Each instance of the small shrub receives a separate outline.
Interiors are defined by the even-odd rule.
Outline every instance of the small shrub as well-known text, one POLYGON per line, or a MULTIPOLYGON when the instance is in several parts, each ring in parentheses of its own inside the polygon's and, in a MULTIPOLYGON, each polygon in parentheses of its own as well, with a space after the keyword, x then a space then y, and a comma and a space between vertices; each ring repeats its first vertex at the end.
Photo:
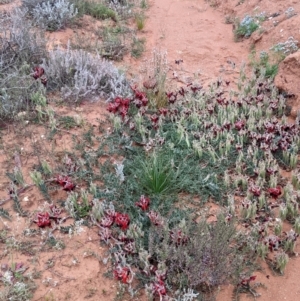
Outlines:
POLYGON ((266 78, 274 79, 278 71, 278 62, 275 62, 273 65, 270 61, 270 57, 268 53, 264 51, 260 52, 260 53, 258 61, 255 56, 257 54, 254 52, 252 52, 250 57, 251 61, 251 65, 254 69, 255 72, 258 77, 262 75, 266 78))
POLYGON ((294 37, 289 37, 287 41, 280 43, 277 44, 270 48, 273 52, 280 55, 283 60, 286 56, 295 52, 298 51, 299 47, 298 46, 298 41, 293 38, 294 37))
POLYGON ((145 49, 145 39, 141 38, 138 38, 134 37, 132 42, 131 45, 131 56, 135 58, 140 58, 143 53, 145 49))
POLYGON ((238 40, 239 40, 243 38, 249 38, 253 32, 257 30, 259 27, 259 25, 255 19, 255 18, 252 17, 248 15, 240 22, 237 22, 235 32, 234 31, 235 39, 238 40))
POLYGON ((47 89, 54 90, 60 89, 64 99, 71 99, 75 101, 85 98, 103 97, 108 101, 109 101, 117 96, 126 94, 129 90, 129 86, 123 74, 122 74, 109 62, 102 59, 98 56, 94 56, 87 52, 82 50, 71 50, 69 46, 66 50, 58 49, 54 50, 49 53, 49 59, 44 60, 43 64, 48 80, 47 89))
POLYGON ((226 224, 224 218, 219 216, 217 222, 213 224, 208 224, 204 219, 198 223, 191 223, 183 220, 176 225, 175 228, 167 229, 156 227, 150 228, 149 241, 149 251, 150 259, 160 262, 166 262, 168 267, 166 274, 170 284, 180 289, 187 287, 197 289, 197 291, 210 292, 218 286, 229 282, 238 283, 240 272, 243 270, 242 265, 243 258, 239 255, 237 249, 234 249, 235 229, 233 224, 226 224))
POLYGON ((40 81, 35 79, 32 75, 34 66, 40 63, 43 57, 46 57, 46 43, 42 31, 37 31, 33 26, 31 22, 26 18, 27 10, 21 9, 15 9, 9 14, 1 16, 0 25, 0 34, 1 38, 0 49, 0 118, 7 118, 15 117, 19 112, 29 109, 33 104, 30 100, 32 94, 39 91, 44 94, 44 88, 40 81))
POLYGON ((158 50, 159 49, 154 49, 152 53, 152 58, 146 62, 141 71, 142 72, 144 81, 148 80, 150 78, 156 80, 156 85, 155 89, 147 90, 147 96, 150 102, 150 106, 155 108, 159 108, 167 106, 168 101, 166 95, 166 83, 167 73, 169 69, 168 65, 167 56, 167 52, 158 50))
POLYGON ((101 45, 100 45, 98 50, 101 56, 107 59, 119 61, 123 59, 124 55, 128 52, 130 46, 127 42, 127 34, 131 32, 127 27, 119 26, 115 27, 103 27, 98 33, 99 37, 101 37, 102 41, 101 45))
POLYGON ((54 2, 53 1, 43 2, 38 4, 33 8, 32 13, 34 21, 40 26, 50 31, 54 31, 65 27, 67 23, 71 21, 78 13, 77 8, 74 8, 74 4, 70 4, 67 0, 59 0, 54 2))
POLYGON ((102 3, 95 2, 93 1, 86 1, 76 0, 78 1, 73 1, 75 5, 75 6, 78 10, 80 15, 85 14, 89 15, 97 19, 102 20, 111 18, 112 20, 117 21, 117 15, 115 11, 102 3))
POLYGON ((27 10, 28 14, 32 16, 33 9, 37 6, 43 3, 44 2, 46 2, 46 0, 22 0, 22 8, 26 10, 27 10))

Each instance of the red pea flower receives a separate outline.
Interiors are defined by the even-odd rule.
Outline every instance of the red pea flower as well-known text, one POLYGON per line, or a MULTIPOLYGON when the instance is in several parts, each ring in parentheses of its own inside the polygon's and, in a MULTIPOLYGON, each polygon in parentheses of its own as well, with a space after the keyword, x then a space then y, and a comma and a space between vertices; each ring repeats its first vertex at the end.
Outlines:
POLYGON ((152 210, 153 211, 151 211, 147 214, 150 220, 153 225, 158 226, 162 225, 163 223, 162 217, 156 212, 152 210))
POLYGON ((166 108, 160 108, 159 110, 159 114, 165 116, 167 115, 168 111, 168 109, 166 108))
POLYGON ((181 229, 174 229, 170 231, 170 235, 172 242, 176 244, 177 246, 186 244, 188 242, 189 238, 185 235, 184 234, 181 229))
POLYGON ((127 108, 128 108, 130 103, 130 99, 126 98, 127 99, 121 99, 121 104, 127 108))
POLYGON ((160 280, 159 280, 154 283, 153 284, 153 290, 154 294, 156 294, 160 296, 162 296, 166 295, 167 292, 166 289, 164 281, 160 280))
POLYGON ((42 76, 44 73, 44 69, 41 67, 37 66, 33 68, 34 73, 33 74, 34 79, 38 79, 38 78, 42 77, 42 76))
POLYGON ((73 190, 76 186, 68 176, 64 176, 58 175, 56 178, 56 182, 62 186, 64 191, 69 191, 73 190))
POLYGON ((280 186, 278 186, 274 188, 269 188, 268 191, 270 195, 276 199, 281 195, 282 191, 280 186))
POLYGON ((141 100, 141 102, 143 106, 147 106, 148 102, 148 98, 147 97, 143 97, 141 100))
POLYGON ((126 230, 128 228, 130 221, 129 215, 128 214, 116 213, 115 222, 118 226, 120 226, 122 230, 126 230))
POLYGON ((155 114, 154 114, 150 116, 150 118, 153 123, 157 123, 159 120, 159 116, 155 114))
POLYGON ((140 198, 139 202, 136 202, 135 205, 139 207, 144 211, 146 211, 148 208, 150 203, 150 199, 146 197, 143 194, 140 198))
POLYGON ((114 271, 114 274, 115 278, 122 281, 122 283, 127 283, 129 282, 129 278, 130 272, 129 268, 125 267, 121 267, 119 264, 114 271))
POLYGON ((110 103, 108 106, 107 110, 111 113, 115 113, 114 114, 118 111, 119 105, 118 103, 110 103))
POLYGON ((124 119, 128 112, 128 107, 127 107, 123 105, 122 105, 120 110, 120 114, 122 118, 123 119, 124 119))
POLYGON ((71 180, 69 177, 66 177, 66 181, 64 187, 63 185, 63 190, 68 191, 69 191, 73 190, 76 186, 71 180))
POLYGON ((41 228, 49 226, 50 228, 51 224, 50 217, 48 212, 44 212, 46 213, 38 213, 37 216, 37 221, 34 221, 37 223, 38 227, 42 227, 41 228))
POLYGON ((245 125, 245 121, 241 120, 240 120, 236 122, 235 123, 235 127, 238 131, 242 129, 242 127, 243 129, 245 125))
POLYGON ((261 195, 261 188, 259 186, 253 185, 249 188, 249 190, 253 195, 258 197, 259 196, 261 195))
POLYGON ((240 285, 247 286, 249 286, 251 281, 253 281, 257 278, 256 277, 255 275, 245 278, 243 278, 240 283, 240 285))

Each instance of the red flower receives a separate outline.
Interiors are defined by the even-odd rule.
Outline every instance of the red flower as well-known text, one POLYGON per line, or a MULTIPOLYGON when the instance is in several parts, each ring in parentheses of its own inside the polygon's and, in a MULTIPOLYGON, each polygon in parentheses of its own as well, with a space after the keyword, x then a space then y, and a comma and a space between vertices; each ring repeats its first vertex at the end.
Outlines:
POLYGON ((114 99, 114 103, 120 105, 122 102, 122 98, 121 97, 117 97, 114 99))
POLYGON ((242 127, 243 129, 245 125, 245 121, 241 120, 240 120, 235 123, 235 127, 238 131, 242 129, 242 127))
POLYGON ((192 93, 196 93, 196 92, 201 90, 203 88, 200 86, 191 86, 190 89, 194 92, 192 93))
POLYGON ((147 106, 148 102, 148 98, 147 97, 143 97, 141 100, 141 102, 143 106, 147 106))
POLYGON ((182 230, 178 229, 175 229, 170 231, 170 235, 172 242, 174 242, 177 246, 186 244, 188 241, 189 240, 187 236, 183 234, 182 230))
POLYGON ((34 72, 33 75, 34 79, 37 79, 41 77, 44 73, 44 69, 41 67, 37 66, 33 68, 34 72))
POLYGON ((249 188, 249 190, 253 195, 258 197, 259 196, 261 195, 261 188, 259 186, 253 185, 249 188))
POLYGON ((170 93, 166 93, 169 103, 174 104, 177 99, 177 92, 175 95, 174 92, 168 92, 170 93))
POLYGON ((129 216, 128 214, 116 213, 115 222, 118 226, 120 226, 122 230, 126 230, 128 228, 130 221, 129 216))
POLYGON ((246 277, 248 278, 243 278, 240 283, 240 285, 247 286, 249 286, 250 282, 255 280, 256 278, 255 274, 254 276, 246 277))
POLYGON ((121 267, 119 264, 114 271, 114 275, 116 279, 120 280, 124 283, 128 283, 130 271, 129 268, 125 267, 121 267))
POLYGON ((108 106, 107 110, 110 112, 115 114, 118 110, 119 106, 119 104, 117 103, 110 103, 108 106))
POLYGON ((282 191, 280 186, 278 186, 274 188, 269 188, 268 191, 270 195, 276 199, 281 195, 282 191))
POLYGON ((111 225, 112 225, 114 221, 113 217, 109 216, 104 216, 106 217, 103 217, 100 223, 101 226, 106 227, 111 227, 111 225))
POLYGON ((130 103, 130 99, 126 98, 127 99, 121 99, 121 103, 123 107, 124 106, 128 108, 130 103))
POLYGON ((266 122, 264 125, 265 128, 268 133, 271 133, 275 131, 275 126, 274 124, 270 122, 266 122))
POLYGON ((136 202, 135 205, 139 207, 144 211, 146 211, 148 208, 150 203, 150 199, 146 197, 143 194, 140 198, 139 202, 136 202))
POLYGON ((124 119, 128 112, 128 107, 127 107, 123 105, 122 105, 120 110, 120 114, 122 117, 122 119, 124 119))
POLYGON ((168 112, 168 109, 166 108, 160 108, 159 111, 160 114, 164 116, 166 116, 168 112))
POLYGON ((156 281, 158 282, 153 283, 153 289, 154 293, 159 295, 160 296, 166 295, 166 289, 164 281, 160 280, 156 281))
POLYGON ((44 212, 46 213, 38 213, 37 216, 37 221, 34 221, 37 223, 38 227, 42 227, 51 226, 51 224, 50 217, 48 212, 44 212))
POLYGON ((58 175, 56 178, 56 182, 62 186, 64 191, 69 191, 73 190, 76 186, 68 176, 64 176, 58 175))
POLYGON ((153 123, 157 123, 159 119, 159 116, 156 114, 154 114, 150 116, 150 118, 153 123))
POLYGON ((163 221, 161 217, 158 213, 154 211, 151 211, 147 214, 152 224, 156 225, 154 226, 162 225, 163 223, 163 221))

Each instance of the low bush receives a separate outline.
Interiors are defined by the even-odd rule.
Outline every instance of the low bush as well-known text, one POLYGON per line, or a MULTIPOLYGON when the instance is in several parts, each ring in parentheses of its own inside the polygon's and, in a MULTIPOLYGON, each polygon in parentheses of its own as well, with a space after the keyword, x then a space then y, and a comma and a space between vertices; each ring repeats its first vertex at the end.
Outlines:
POLYGON ((50 1, 39 3, 33 8, 31 12, 33 17, 34 22, 43 28, 50 31, 54 31, 65 27, 78 13, 77 9, 74 6, 74 4, 72 4, 66 0, 59 0, 57 1, 50 1))
POLYGON ((80 16, 81 15, 86 14, 98 19, 102 20, 110 18, 115 21, 117 21, 117 13, 112 9, 103 3, 95 1, 81 0, 72 0, 72 2, 78 10, 80 16))
POLYGON ((44 93, 44 88, 40 81, 33 77, 33 70, 34 66, 40 63, 47 53, 46 48, 46 42, 42 31, 37 31, 33 24, 26 18, 27 10, 15 9, 9 15, 1 16, 0 33, 1 40, 0 47, 0 118, 10 118, 15 116, 21 111, 29 109, 33 105, 30 100, 33 93, 37 91, 44 93))
POLYGON ((71 50, 69 46, 66 50, 58 49, 49 52, 49 59, 44 60, 42 66, 44 69, 48 79, 47 88, 50 90, 60 90, 63 98, 77 101, 84 98, 104 97, 108 101, 119 95, 126 95, 129 91, 129 86, 125 76, 118 71, 118 69, 109 62, 82 50, 71 50))
POLYGON ((240 22, 238 20, 234 33, 236 41, 237 40, 239 40, 243 38, 249 38, 253 32, 257 30, 259 27, 259 25, 255 18, 252 17, 248 15, 240 22))

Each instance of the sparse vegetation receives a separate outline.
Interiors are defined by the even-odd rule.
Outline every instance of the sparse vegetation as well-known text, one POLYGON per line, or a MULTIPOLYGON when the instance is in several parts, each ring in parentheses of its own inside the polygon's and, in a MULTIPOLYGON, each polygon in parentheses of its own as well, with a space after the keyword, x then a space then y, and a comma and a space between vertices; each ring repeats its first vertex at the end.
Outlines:
POLYGON ((257 30, 259 28, 259 24, 257 19, 248 15, 241 21, 240 21, 237 19, 236 21, 234 33, 234 35, 237 42, 243 38, 249 38, 253 32, 257 30))
MULTIPOLYGON (((253 70, 249 78, 242 69, 236 88, 230 86, 230 81, 218 79, 205 88, 195 80, 175 88, 168 85, 167 76, 170 68, 166 52, 156 48, 141 69, 141 78, 132 82, 107 59, 121 61, 126 54, 138 59, 144 51, 145 39, 136 37, 136 29, 131 29, 121 22, 130 15, 134 26, 141 31, 144 27, 145 15, 134 12, 134 4, 140 9, 148 6, 146 1, 112 1, 90 2, 84 0, 49 2, 42 0, 23 0, 22 7, 0 16, 0 119, 12 123, 16 130, 8 139, 1 134, 1 154, 7 157, 0 212, 0 256, 1 260, 0 283, 0 300, 30 301, 36 289, 36 280, 49 289, 39 300, 56 300, 56 294, 51 292, 59 283, 72 281, 72 270, 88 257, 95 261, 99 278, 99 264, 106 265, 101 271, 118 282, 116 300, 128 299, 128 295, 138 298, 141 290, 145 291, 150 300, 165 300, 188 301, 213 299, 221 285, 232 283, 236 301, 240 293, 247 292, 256 297, 256 272, 263 259, 277 275, 283 275, 290 258, 296 254, 295 247, 300 231, 299 199, 300 173, 299 169, 300 137, 299 117, 292 123, 285 116, 288 111, 286 100, 272 84, 280 63, 272 55, 279 52, 286 55, 299 49, 294 38, 273 47, 271 52, 252 53, 250 64, 253 70), (43 29, 51 31, 66 27, 76 15, 87 14, 98 20, 113 19, 103 22, 95 34, 100 41, 85 44, 79 40, 66 47, 47 47, 43 29), (82 107, 76 107, 77 113, 61 112, 60 108, 66 101, 79 105, 81 101, 92 101, 100 98, 105 101, 109 117, 104 121, 93 119, 92 125, 81 115, 82 107), (67 246, 72 243, 74 252, 81 248, 80 258, 67 252, 67 246), (26 263, 16 261, 15 254, 28 255, 26 263), (68 270, 70 277, 57 273, 58 265, 68 270), (73 238, 88 231, 88 236, 81 240, 73 238), (49 256, 42 263, 39 256, 49 251, 49 256), (282 171, 291 172, 291 179, 282 177, 282 171), (290 231, 283 230, 283 223, 290 224, 290 231), (90 243, 97 247, 90 251, 90 243), (102 254, 98 253, 100 243, 102 254)), ((248 16, 239 23, 235 34, 238 39, 249 37, 258 27, 262 19, 248 16)), ((98 295, 110 296, 110 287, 95 290, 94 279, 90 278, 85 284, 84 298, 92 298, 98 295)), ((64 300, 74 299, 73 292, 65 292, 64 300)), ((221 1, 208 1, 213 6, 219 5, 221 1)))
POLYGON ((109 18, 115 21, 117 21, 117 15, 115 11, 111 9, 106 5, 100 2, 92 1, 77 1, 77 5, 81 13, 89 15, 97 19, 103 20, 109 18))
POLYGON ((75 9, 73 4, 70 3, 66 0, 59 0, 57 1, 44 1, 38 4, 33 8, 31 12, 34 22, 45 29, 50 31, 54 31, 63 28, 75 18, 78 13, 77 9, 75 9))

